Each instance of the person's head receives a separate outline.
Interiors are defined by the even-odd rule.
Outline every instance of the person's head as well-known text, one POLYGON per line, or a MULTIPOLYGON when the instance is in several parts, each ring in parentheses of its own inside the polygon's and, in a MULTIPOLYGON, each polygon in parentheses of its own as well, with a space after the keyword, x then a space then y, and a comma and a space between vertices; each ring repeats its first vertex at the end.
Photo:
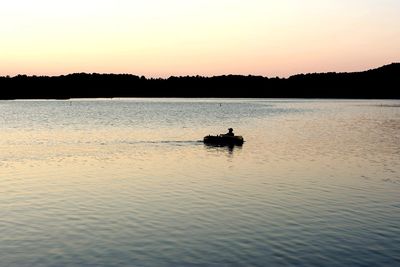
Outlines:
POLYGON ((233 132, 233 128, 229 128, 228 130, 229 132, 233 132))

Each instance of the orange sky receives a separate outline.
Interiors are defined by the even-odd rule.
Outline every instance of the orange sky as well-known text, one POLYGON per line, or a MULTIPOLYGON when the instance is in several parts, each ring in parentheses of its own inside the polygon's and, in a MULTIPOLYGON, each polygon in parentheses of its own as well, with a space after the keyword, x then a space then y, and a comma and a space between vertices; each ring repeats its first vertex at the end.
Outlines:
POLYGON ((0 11, 0 75, 33 74, 55 75, 76 72, 129 73, 157 77, 167 77, 171 75, 191 75, 250 74, 270 76, 285 76, 302 72, 343 71, 362 70, 400 61, 400 1, 396 0, 198 0, 148 0, 144 1, 120 0, 58 0, 13 0, 2 1, 0 11))

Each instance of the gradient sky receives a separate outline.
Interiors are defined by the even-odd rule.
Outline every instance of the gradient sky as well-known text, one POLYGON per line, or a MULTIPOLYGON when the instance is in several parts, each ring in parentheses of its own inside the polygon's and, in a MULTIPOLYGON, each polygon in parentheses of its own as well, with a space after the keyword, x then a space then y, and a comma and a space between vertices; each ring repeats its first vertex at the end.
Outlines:
POLYGON ((172 75, 187 75, 250 74, 270 76, 283 76, 303 72, 344 71, 362 70, 400 61, 400 0, 394 0, 135 0, 0 0, 0 75, 14 75, 19 73, 54 75, 77 72, 126 73, 157 77, 166 77, 172 75))

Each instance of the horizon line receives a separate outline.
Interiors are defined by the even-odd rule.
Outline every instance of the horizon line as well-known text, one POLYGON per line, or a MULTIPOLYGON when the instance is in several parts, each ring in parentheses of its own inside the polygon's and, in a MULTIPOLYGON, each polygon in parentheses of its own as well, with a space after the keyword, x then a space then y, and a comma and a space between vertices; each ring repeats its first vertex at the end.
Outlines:
POLYGON ((51 78, 67 76, 80 74, 93 75, 119 75, 136 76, 141 78, 157 80, 166 80, 170 78, 196 77, 206 78, 221 77, 231 76, 252 77, 258 77, 274 79, 288 79, 288 78, 300 75, 321 74, 328 74, 333 73, 337 74, 350 73, 359 73, 379 69, 384 67, 393 65, 400 64, 400 60, 399 62, 394 62, 368 69, 347 72, 345 71, 311 72, 305 73, 299 73, 287 76, 269 76, 250 74, 223 74, 210 76, 202 75, 181 75, 177 76, 173 75, 163 78, 159 76, 160 77, 146 77, 145 75, 141 75, 132 73, 109 73, 103 72, 105 73, 97 72, 74 72, 65 74, 55 75, 40 75, 32 74, 34 75, 22 74, 17 74, 13 76, 10 75, 0 76, 0 78, 15 78, 20 76, 33 77, 46 77, 51 78))

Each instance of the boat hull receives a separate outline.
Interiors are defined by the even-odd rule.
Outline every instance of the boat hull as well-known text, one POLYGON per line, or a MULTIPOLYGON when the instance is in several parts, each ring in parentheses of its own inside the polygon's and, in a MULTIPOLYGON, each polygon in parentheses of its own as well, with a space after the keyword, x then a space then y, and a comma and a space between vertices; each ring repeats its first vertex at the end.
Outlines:
POLYGON ((205 136, 203 140, 205 144, 220 145, 236 145, 240 146, 243 145, 244 141, 243 137, 241 136, 226 136, 224 135, 214 136, 208 135, 210 136, 205 136))

